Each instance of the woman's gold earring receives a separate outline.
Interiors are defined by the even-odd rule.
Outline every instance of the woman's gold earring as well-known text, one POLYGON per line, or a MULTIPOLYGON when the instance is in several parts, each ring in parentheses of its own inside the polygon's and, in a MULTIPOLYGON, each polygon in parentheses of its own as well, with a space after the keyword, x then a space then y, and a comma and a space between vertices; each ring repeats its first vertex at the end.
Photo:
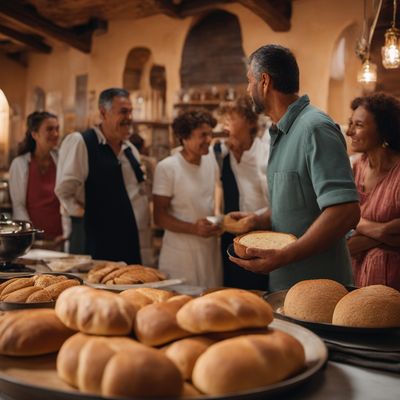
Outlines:
POLYGON ((383 147, 381 148, 388 148, 389 147, 389 143, 386 141, 384 141, 381 146, 383 147))

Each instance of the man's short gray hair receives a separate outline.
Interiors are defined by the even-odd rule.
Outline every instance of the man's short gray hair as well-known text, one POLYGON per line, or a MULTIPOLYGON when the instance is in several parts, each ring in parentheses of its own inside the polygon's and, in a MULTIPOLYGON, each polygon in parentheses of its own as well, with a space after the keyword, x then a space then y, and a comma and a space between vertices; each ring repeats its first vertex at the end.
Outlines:
POLYGON ((130 95, 130 94, 126 89, 120 88, 110 88, 104 90, 100 93, 98 105, 100 107, 104 107, 108 112, 111 108, 114 97, 124 97, 129 99, 130 95))

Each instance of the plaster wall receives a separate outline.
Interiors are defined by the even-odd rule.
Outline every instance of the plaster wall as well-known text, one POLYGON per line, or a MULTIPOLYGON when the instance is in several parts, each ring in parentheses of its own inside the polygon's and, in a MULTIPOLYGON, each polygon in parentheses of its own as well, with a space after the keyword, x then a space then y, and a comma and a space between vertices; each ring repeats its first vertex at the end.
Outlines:
MULTIPOLYGON (((180 81, 179 72, 184 41, 190 28, 201 16, 179 19, 175 19, 161 15, 138 20, 120 20, 110 21, 108 32, 100 36, 94 36, 91 54, 87 55, 58 42, 52 42, 53 51, 50 55, 30 54, 28 68, 24 69, 14 62, 0 60, 0 84, 7 96, 13 96, 27 114, 33 110, 33 92, 36 86, 42 88, 51 100, 47 105, 55 107, 54 112, 67 114, 74 111, 76 75, 88 74, 88 111, 92 117, 97 114, 96 103, 99 92, 106 87, 121 86, 126 57, 133 47, 146 47, 151 50, 153 62, 165 66, 167 82, 167 113, 171 116, 175 92, 180 89, 180 81)), ((363 0, 294 0, 290 32, 275 32, 259 17, 248 9, 236 3, 223 5, 218 7, 234 14, 238 17, 242 32, 243 49, 246 56, 263 44, 275 42, 291 48, 297 57, 301 72, 301 85, 300 94, 307 93, 315 105, 326 111, 329 107, 329 89, 331 57, 337 40, 345 29, 352 24, 361 26, 363 0)), ((335 118, 341 123, 346 122, 348 115, 345 107, 335 107, 335 118)), ((349 102, 356 94, 356 88, 336 93, 347 93, 344 102, 349 102)))

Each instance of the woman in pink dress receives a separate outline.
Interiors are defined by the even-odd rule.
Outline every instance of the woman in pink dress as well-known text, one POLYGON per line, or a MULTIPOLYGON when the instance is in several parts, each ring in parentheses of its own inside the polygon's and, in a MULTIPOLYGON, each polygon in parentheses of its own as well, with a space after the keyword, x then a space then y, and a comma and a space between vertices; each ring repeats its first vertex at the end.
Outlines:
POLYGON ((10 165, 10 179, 9 184, 13 210, 13 219, 30 220, 36 228, 44 230, 44 240, 52 242, 52 247, 57 248, 63 241, 62 221, 60 211, 60 204, 54 192, 56 176, 56 169, 57 155, 56 150, 59 140, 59 124, 56 115, 45 112, 34 112, 27 117, 27 132, 24 140, 20 145, 18 155, 10 165))
POLYGON ((383 284, 400 290, 400 103, 395 97, 382 93, 377 93, 354 99, 351 105, 353 112, 350 120, 347 134, 351 139, 351 149, 363 155, 356 161, 353 167, 356 183, 360 198, 361 212, 361 218, 359 223, 348 242, 351 255, 355 282, 357 286, 364 286, 376 284, 383 284))

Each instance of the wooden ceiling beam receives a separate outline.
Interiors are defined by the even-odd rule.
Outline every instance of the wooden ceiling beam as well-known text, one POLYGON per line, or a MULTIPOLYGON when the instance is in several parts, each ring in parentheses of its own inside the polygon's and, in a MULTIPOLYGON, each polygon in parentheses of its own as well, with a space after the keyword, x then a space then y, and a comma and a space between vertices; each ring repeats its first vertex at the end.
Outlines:
POLYGON ((49 54, 52 50, 52 48, 40 40, 35 37, 31 35, 27 35, 14 30, 4 25, 0 25, 0 32, 6 36, 18 42, 28 46, 33 49, 42 53, 49 54))
POLYGON ((291 0, 238 0, 236 1, 252 11, 265 21, 274 31, 289 31, 291 27, 291 21, 290 23, 291 13, 291 0))
POLYGON ((58 40, 86 53, 90 53, 91 49, 91 33, 79 35, 72 31, 61 27, 44 18, 32 8, 24 6, 21 0, 14 0, 12 1, 0 1, 0 14, 8 18, 43 34, 58 40))
POLYGON ((209 10, 210 9, 217 8, 219 4, 232 3, 232 0, 217 0, 219 1, 211 0, 193 0, 189 2, 182 2, 178 7, 178 13, 179 17, 184 18, 190 16, 196 15, 209 10))

